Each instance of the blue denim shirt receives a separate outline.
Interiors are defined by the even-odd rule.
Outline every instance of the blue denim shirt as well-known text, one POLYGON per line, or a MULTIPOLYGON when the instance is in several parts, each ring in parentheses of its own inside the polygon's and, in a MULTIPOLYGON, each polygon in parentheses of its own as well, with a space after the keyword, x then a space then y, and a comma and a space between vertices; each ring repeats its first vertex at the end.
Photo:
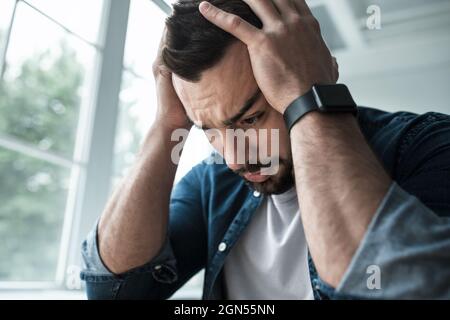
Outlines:
MULTIPOLYGON (((313 260, 309 259, 311 281, 315 299, 377 298, 450 298, 450 116, 434 113, 419 115, 405 112, 391 113, 361 107, 358 118, 360 126, 369 144, 377 155, 394 182, 379 207, 339 286, 333 288, 320 279, 314 267, 313 260), (368 285, 371 267, 375 266, 379 272, 379 284, 375 287, 368 285)), ((243 180, 224 165, 214 164, 205 161, 192 169, 173 189, 170 202, 170 217, 167 241, 157 256, 146 264, 123 274, 114 275, 103 265, 98 252, 96 226, 83 243, 82 252, 86 266, 81 275, 86 284, 88 299, 167 299, 201 269, 205 269, 203 299, 225 299, 223 268, 226 257, 236 243, 264 197, 250 188, 243 180)))

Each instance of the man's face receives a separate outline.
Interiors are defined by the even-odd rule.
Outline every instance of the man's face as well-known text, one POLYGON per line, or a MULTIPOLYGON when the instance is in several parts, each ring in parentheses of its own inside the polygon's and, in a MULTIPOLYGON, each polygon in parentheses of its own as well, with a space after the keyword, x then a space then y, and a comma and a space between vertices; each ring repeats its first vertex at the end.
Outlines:
POLYGON ((243 43, 235 42, 227 51, 226 55, 218 64, 202 73, 201 81, 194 83, 186 81, 174 75, 173 80, 175 89, 186 110, 187 115, 195 125, 205 130, 206 134, 214 148, 222 155, 230 169, 241 176, 257 190, 267 194, 275 194, 284 192, 293 186, 293 170, 289 139, 282 115, 270 106, 260 91, 253 75, 251 64, 247 49, 243 43), (247 133, 254 132, 256 139, 245 139, 244 146, 231 142, 227 137, 232 129, 247 133), (277 159, 279 164, 274 172, 270 174, 264 173, 268 163, 274 163, 273 159, 277 159), (257 161, 250 161, 252 152, 257 155, 257 161), (278 136, 273 141, 274 130, 278 130, 278 136), (244 156, 245 161, 238 161, 239 155, 244 156), (273 144, 278 143, 278 148, 273 144))

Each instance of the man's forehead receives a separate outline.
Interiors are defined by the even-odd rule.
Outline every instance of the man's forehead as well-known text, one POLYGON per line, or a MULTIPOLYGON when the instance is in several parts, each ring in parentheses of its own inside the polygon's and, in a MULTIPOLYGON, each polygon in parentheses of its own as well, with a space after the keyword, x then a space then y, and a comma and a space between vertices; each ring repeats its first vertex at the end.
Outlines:
POLYGON ((258 89, 256 82, 253 75, 248 54, 244 55, 239 51, 243 48, 235 48, 231 51, 218 64, 202 73, 200 81, 194 83, 182 79, 175 75, 173 77, 173 82, 177 93, 184 106, 189 117, 193 120, 216 125, 220 122, 229 118, 241 109, 248 99, 254 96, 258 89))
POLYGON ((204 101, 200 100, 197 100, 199 104, 192 107, 185 107, 186 114, 193 124, 203 129, 220 128, 233 125, 245 115, 259 99, 262 95, 261 90, 257 89, 251 92, 253 94, 244 96, 245 97, 250 97, 246 99, 237 99, 234 101, 240 101, 235 103, 231 102, 229 103, 225 100, 213 97, 204 99, 204 101))

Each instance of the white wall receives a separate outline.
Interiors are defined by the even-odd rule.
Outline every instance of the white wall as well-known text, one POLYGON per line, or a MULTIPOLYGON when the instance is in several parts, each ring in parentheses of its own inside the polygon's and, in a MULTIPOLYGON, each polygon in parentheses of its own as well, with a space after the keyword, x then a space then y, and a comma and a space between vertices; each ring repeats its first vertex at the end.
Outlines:
POLYGON ((429 36, 419 35, 399 38, 387 39, 373 43, 369 43, 362 48, 336 53, 340 68, 340 82, 348 85, 353 96, 358 104, 372 107, 389 111, 395 111, 404 110, 419 113, 434 111, 450 114, 450 37, 448 33, 441 31, 427 35, 429 36))
POLYGON ((429 111, 435 111, 450 114, 450 63, 446 64, 416 68, 399 71, 352 77, 342 77, 341 81, 349 86, 351 92, 356 102, 360 105, 371 107, 388 111, 410 111, 418 113, 423 113, 429 111))

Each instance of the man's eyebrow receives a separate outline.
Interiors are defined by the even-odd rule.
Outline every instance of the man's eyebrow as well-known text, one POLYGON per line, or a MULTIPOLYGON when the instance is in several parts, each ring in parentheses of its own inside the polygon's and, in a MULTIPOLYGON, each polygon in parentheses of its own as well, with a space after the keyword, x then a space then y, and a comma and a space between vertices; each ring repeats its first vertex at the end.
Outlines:
MULTIPOLYGON (((232 125, 240 119, 248 110, 252 108, 254 104, 260 96, 262 93, 260 89, 258 89, 251 98, 250 98, 245 102, 244 106, 240 109, 238 113, 229 119, 223 121, 224 126, 228 126, 232 125)), ((197 125, 192 119, 190 119, 186 112, 186 116, 190 124, 201 130, 209 130, 210 128, 206 126, 201 126, 197 125)))
POLYGON ((247 111, 252 108, 255 103, 262 93, 260 89, 258 89, 252 97, 248 99, 238 113, 229 119, 228 119, 224 121, 223 122, 224 125, 228 126, 232 125, 244 116, 247 111))

